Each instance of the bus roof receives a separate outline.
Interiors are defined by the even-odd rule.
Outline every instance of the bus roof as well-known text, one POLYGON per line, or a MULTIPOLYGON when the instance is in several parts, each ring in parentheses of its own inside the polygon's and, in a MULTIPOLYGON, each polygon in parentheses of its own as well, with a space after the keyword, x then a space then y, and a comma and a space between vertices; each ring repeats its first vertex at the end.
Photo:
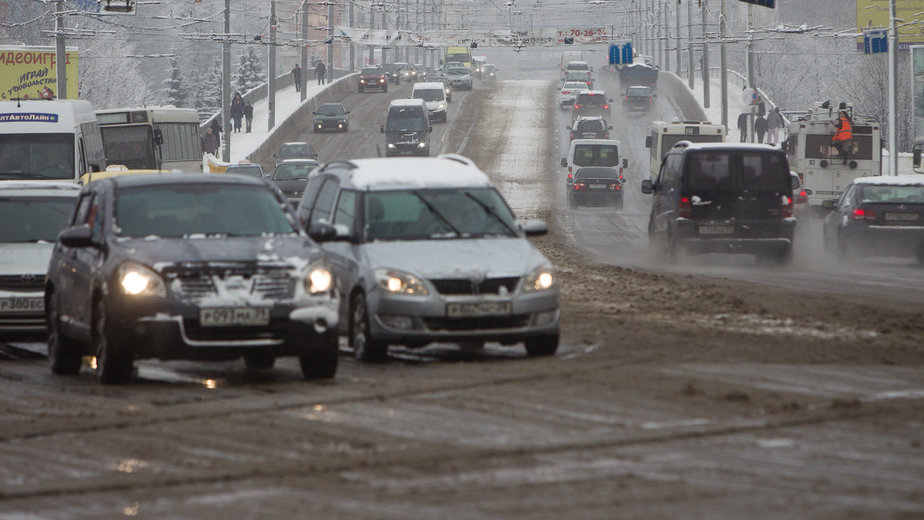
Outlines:
POLYGON ((180 108, 170 105, 165 106, 133 107, 102 109, 95 111, 101 125, 157 122, 161 121, 199 123, 199 115, 197 110, 190 108, 180 108))
POLYGON ((73 128, 82 123, 95 122, 96 116, 90 103, 84 100, 57 100, 36 100, 0 101, 0 133, 50 133, 52 128, 73 128))

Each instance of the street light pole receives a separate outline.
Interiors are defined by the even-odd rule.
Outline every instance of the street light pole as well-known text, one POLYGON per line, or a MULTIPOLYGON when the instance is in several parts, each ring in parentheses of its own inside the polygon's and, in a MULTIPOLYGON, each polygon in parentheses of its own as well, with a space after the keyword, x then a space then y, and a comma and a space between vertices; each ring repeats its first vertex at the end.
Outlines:
POLYGON ((230 163, 231 132, 230 109, 230 97, 231 81, 230 77, 231 69, 230 19, 230 0, 225 0, 224 23, 224 39, 222 57, 222 121, 224 129, 224 146, 222 152, 222 161, 226 163, 230 163))
POLYGON ((728 92, 727 69, 727 61, 725 40, 726 30, 726 21, 725 14, 726 0, 721 0, 720 19, 719 18, 720 28, 720 62, 721 94, 721 124, 727 128, 728 120, 728 92))
POLYGON ((681 24, 680 5, 678 0, 678 4, 675 8, 676 21, 675 28, 676 29, 674 41, 676 42, 676 53, 675 58, 676 62, 675 67, 675 72, 678 77, 680 77, 682 56, 681 51, 681 41, 680 37, 681 31, 681 24))
POLYGON ((707 8, 708 0, 703 0, 701 12, 702 18, 702 43, 703 47, 702 54, 702 66, 703 94, 704 98, 703 103, 704 108, 710 108, 710 92, 709 69, 709 59, 707 39, 707 8))
POLYGON ((56 87, 58 99, 67 99, 67 82, 66 63, 67 59, 66 52, 66 43, 63 31, 64 27, 64 20, 63 16, 64 6, 64 2, 59 2, 56 6, 55 30, 56 50, 56 87))
POLYGON ((271 8, 269 29, 270 37, 269 66, 268 91, 268 130, 272 130, 275 125, 275 114, 276 70, 276 0, 271 0, 271 8))
POLYGON ((303 101, 307 98, 306 93, 308 62, 308 47, 307 43, 308 37, 308 17, 307 0, 303 0, 301 7, 301 23, 301 37, 302 41, 301 48, 301 60, 302 78, 298 87, 300 91, 300 101, 303 101))
POLYGON ((688 85, 691 90, 694 88, 695 66, 694 67, 693 25, 693 0, 687 0, 688 14, 687 12, 688 40, 688 85))
POLYGON ((894 176, 898 174, 897 121, 897 105, 896 100, 897 96, 896 65, 898 46, 898 41, 896 25, 896 0, 890 0, 890 23, 888 52, 889 68, 888 72, 889 92, 889 113, 888 117, 889 133, 889 171, 890 175, 894 176))

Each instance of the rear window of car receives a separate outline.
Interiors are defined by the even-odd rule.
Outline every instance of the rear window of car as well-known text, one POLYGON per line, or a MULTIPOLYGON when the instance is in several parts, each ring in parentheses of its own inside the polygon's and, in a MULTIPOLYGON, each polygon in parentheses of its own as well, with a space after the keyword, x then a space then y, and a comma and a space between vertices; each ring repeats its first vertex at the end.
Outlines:
POLYGON ((615 169, 605 168, 582 168, 577 170, 575 177, 576 180, 591 179, 605 179, 618 180, 619 176, 615 169))
POLYGON ((618 150, 616 145, 604 144, 577 144, 574 149, 574 153, 572 161, 575 166, 618 166, 618 150))
POLYGON ((786 191, 791 188, 791 178, 783 157, 777 153, 746 152, 740 153, 730 153, 726 151, 716 151, 714 152, 697 152, 688 154, 685 169, 686 182, 688 187, 696 189, 721 188, 735 188, 747 191, 786 191), (736 175, 740 167, 740 175, 736 175))
POLYGON ((860 201, 865 202, 898 203, 924 203, 924 186, 860 186, 860 201))
POLYGON ((650 96, 651 94, 650 90, 646 88, 630 88, 626 91, 628 96, 650 96))
POLYGON ((570 62, 566 67, 567 70, 580 70, 589 71, 589 66, 587 63, 575 62, 570 62))
POLYGON ((604 130, 602 120, 579 120, 577 123, 577 130, 583 132, 595 132, 604 130))
POLYGON ((605 96, 601 94, 580 94, 577 101, 577 104, 593 106, 603 106, 607 104, 607 100, 605 96))
POLYGON ((575 90, 573 89, 583 90, 587 88, 586 82, 566 82, 561 89, 566 90, 575 90))

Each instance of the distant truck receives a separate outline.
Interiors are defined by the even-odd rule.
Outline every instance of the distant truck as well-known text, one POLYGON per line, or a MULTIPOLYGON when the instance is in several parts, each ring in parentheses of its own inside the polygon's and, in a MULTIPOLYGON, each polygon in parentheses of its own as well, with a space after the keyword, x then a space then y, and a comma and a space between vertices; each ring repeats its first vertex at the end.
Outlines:
POLYGON ((461 63, 470 70, 472 70, 472 58, 470 48, 463 46, 454 46, 450 47, 447 47, 445 52, 443 64, 444 66, 449 63, 454 62, 459 62, 461 63))
POLYGON ((562 53, 559 66, 560 75, 562 80, 565 80, 566 68, 569 62, 583 62, 584 60, 583 53, 580 51, 566 51, 562 53))
POLYGON ((631 86, 647 86, 653 89, 656 88, 659 72, 657 68, 639 63, 623 65, 619 70, 619 74, 620 86, 624 88, 631 86))
POLYGON ((881 163, 882 149, 880 123, 875 118, 854 114, 852 105, 847 104, 846 109, 852 120, 852 142, 846 165, 842 163, 840 152, 831 141, 836 131, 833 125, 839 118, 839 108, 828 102, 816 102, 811 110, 789 124, 787 138, 783 145, 791 169, 799 175, 810 208, 818 212, 837 201, 849 185, 857 178, 881 175, 881 163))

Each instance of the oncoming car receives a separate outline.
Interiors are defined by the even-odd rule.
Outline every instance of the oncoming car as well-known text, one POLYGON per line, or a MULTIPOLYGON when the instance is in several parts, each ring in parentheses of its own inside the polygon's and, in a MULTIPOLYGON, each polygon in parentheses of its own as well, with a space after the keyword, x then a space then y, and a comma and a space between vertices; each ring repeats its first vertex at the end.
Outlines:
POLYGON ((0 220, 3 224, 0 228, 0 334, 4 338, 8 336, 30 335, 44 336, 46 329, 44 315, 44 289, 47 266, 58 233, 66 227, 76 202, 80 187, 72 183, 37 181, 0 181, 0 220))
MULTIPOLYGON (((272 368, 277 356, 297 354, 305 379, 334 377, 338 359, 337 333, 339 301, 334 279, 318 244, 304 233, 281 194, 264 181, 236 175, 207 176, 203 175, 164 174, 103 179, 83 187, 70 223, 58 236, 48 267, 44 299, 48 333, 48 358, 53 374, 78 374, 83 355, 95 356, 98 381, 104 384, 124 382, 132 375, 134 360, 146 358, 212 360, 244 359, 249 368, 272 368)), ((308 233, 318 241, 335 236, 335 230, 329 225, 317 224, 308 233)))
POLYGON ((362 93, 370 89, 379 90, 383 92, 388 92, 388 82, 385 71, 380 67, 364 67, 360 72, 358 82, 358 92, 362 93))
POLYGON ((445 69, 445 74, 448 82, 452 88, 460 90, 462 89, 471 90, 473 86, 473 81, 471 72, 467 67, 461 66, 447 66, 445 69))
POLYGON ((311 172, 321 165, 318 161, 311 159, 289 159, 282 162, 276 166, 272 176, 272 182, 289 200, 293 205, 297 205, 304 190, 309 176, 311 172))
POLYGON ((341 103, 324 103, 318 107, 316 111, 312 112, 315 116, 313 126, 313 131, 318 132, 326 130, 333 130, 347 133, 349 125, 348 116, 349 113, 341 103))
POLYGON ((910 175, 865 177, 854 180, 825 219, 823 230, 824 243, 827 249, 838 251, 842 259, 848 261, 861 256, 916 257, 919 264, 924 265, 924 175, 910 175))
POLYGON ((363 159, 330 163, 313 175, 297 212, 302 223, 331 222, 337 229, 338 240, 323 244, 342 288, 341 323, 357 358, 363 361, 382 361, 393 343, 419 348, 431 342, 456 342, 470 345, 493 341, 508 344, 523 342, 529 356, 553 355, 559 342, 559 289, 556 275, 549 261, 526 238, 548 232, 542 221, 518 222, 507 204, 485 174, 468 159, 454 155, 419 159, 363 159))

